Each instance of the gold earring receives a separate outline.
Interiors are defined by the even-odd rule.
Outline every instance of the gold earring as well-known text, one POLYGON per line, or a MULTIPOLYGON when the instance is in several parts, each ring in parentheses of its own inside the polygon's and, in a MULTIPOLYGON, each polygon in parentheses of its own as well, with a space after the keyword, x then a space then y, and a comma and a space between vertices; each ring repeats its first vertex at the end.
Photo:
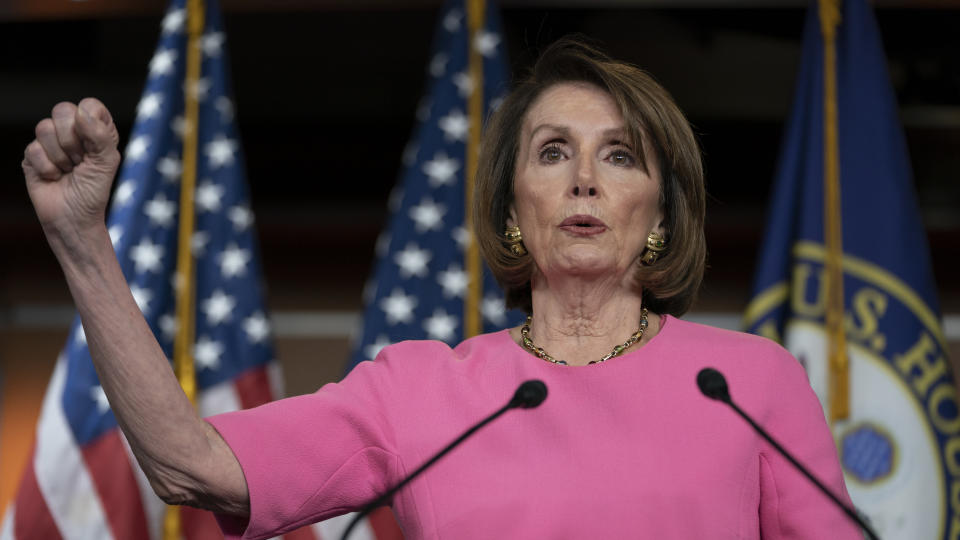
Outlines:
POLYGON ((509 245, 511 252, 518 257, 526 254, 527 252, 522 242, 523 238, 520 230, 518 226, 506 227, 505 234, 506 240, 509 245))
POLYGON ((654 231, 649 234, 646 243, 646 249, 641 258, 642 262, 647 265, 652 265, 667 248, 667 243, 663 236, 654 231))

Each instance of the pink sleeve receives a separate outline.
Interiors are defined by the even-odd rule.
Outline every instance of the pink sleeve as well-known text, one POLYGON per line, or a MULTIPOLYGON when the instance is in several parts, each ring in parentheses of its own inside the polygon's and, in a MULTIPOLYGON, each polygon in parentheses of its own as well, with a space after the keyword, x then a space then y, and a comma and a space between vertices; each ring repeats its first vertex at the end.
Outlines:
POLYGON ((324 385, 317 393, 280 400, 252 409, 223 414, 207 419, 223 437, 237 457, 245 476, 250 496, 250 520, 221 515, 216 516, 226 537, 252 539, 269 538, 305 525, 357 509, 396 482, 401 469, 386 411, 390 410, 383 397, 389 393, 386 383, 389 370, 381 361, 361 363, 341 383, 324 385))
MULTIPOLYGON (((774 364, 768 388, 772 390, 767 415, 757 420, 780 445, 787 449, 835 494, 846 503, 850 504, 838 458, 836 447, 821 406, 800 363, 780 347, 768 360, 774 364)), ((863 534, 834 503, 770 445, 763 441, 760 455, 760 522, 762 538, 766 540, 821 538, 863 540, 863 534)))

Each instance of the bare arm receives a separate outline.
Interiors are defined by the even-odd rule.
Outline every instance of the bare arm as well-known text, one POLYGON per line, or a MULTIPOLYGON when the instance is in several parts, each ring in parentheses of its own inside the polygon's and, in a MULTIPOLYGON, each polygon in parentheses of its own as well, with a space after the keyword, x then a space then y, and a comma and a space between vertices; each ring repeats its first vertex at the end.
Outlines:
POLYGON ((200 418, 182 391, 165 356, 135 302, 116 259, 104 221, 111 184, 119 164, 118 135, 108 110, 98 101, 89 97, 78 104, 61 103, 54 107, 52 116, 37 124, 36 139, 26 147, 23 168, 28 191, 48 241, 63 270, 82 321, 93 363, 116 417, 134 453, 157 494, 168 503, 192 505, 235 515, 249 515, 249 495, 244 475, 232 451, 214 429, 200 418))

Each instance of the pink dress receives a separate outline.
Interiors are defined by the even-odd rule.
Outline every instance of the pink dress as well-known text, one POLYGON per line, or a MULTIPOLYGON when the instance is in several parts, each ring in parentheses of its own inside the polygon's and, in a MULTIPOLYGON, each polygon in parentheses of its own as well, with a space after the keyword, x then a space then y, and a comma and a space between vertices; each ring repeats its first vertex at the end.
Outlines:
POLYGON ((227 538, 268 538, 303 525, 357 509, 409 473, 477 421, 506 403, 522 380, 544 380, 550 393, 539 409, 513 410, 477 433, 398 494, 391 504, 407 539, 537 538, 766 539, 863 539, 846 517, 726 406, 702 396, 695 381, 699 369, 711 365, 726 375, 733 399, 847 501, 847 496, 833 440, 820 406, 798 362, 784 349, 764 338, 712 328, 665 316, 660 333, 642 348, 600 364, 578 367, 554 365, 532 356, 514 343, 506 330, 469 339, 453 349, 440 342, 404 342, 385 348, 375 361, 361 363, 342 383, 328 384, 315 393, 209 419, 237 455, 250 490, 250 521, 219 516, 227 538))

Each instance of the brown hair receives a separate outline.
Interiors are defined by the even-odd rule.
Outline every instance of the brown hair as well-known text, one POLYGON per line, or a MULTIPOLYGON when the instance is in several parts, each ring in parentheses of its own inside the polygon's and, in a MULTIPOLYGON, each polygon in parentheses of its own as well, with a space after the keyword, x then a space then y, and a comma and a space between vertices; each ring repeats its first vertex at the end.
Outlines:
MULTIPOLYGON (((705 192, 700 150, 689 123, 666 91, 646 72, 630 64, 616 61, 579 39, 565 38, 554 43, 545 50, 526 78, 516 86, 489 121, 482 142, 475 187, 474 228, 482 255, 505 292, 507 307, 532 312, 530 280, 534 266, 532 256, 514 256, 505 240, 504 231, 514 197, 514 179, 521 130, 527 111, 546 89, 564 82, 586 82, 607 91, 617 103, 635 145, 649 155, 638 156, 645 167, 652 158, 661 175, 660 199, 668 248, 652 266, 636 265, 635 284, 642 286, 644 305, 653 312, 681 315, 690 307, 702 280, 706 255, 704 232, 705 192)), ((650 231, 636 231, 645 236, 650 231)))

